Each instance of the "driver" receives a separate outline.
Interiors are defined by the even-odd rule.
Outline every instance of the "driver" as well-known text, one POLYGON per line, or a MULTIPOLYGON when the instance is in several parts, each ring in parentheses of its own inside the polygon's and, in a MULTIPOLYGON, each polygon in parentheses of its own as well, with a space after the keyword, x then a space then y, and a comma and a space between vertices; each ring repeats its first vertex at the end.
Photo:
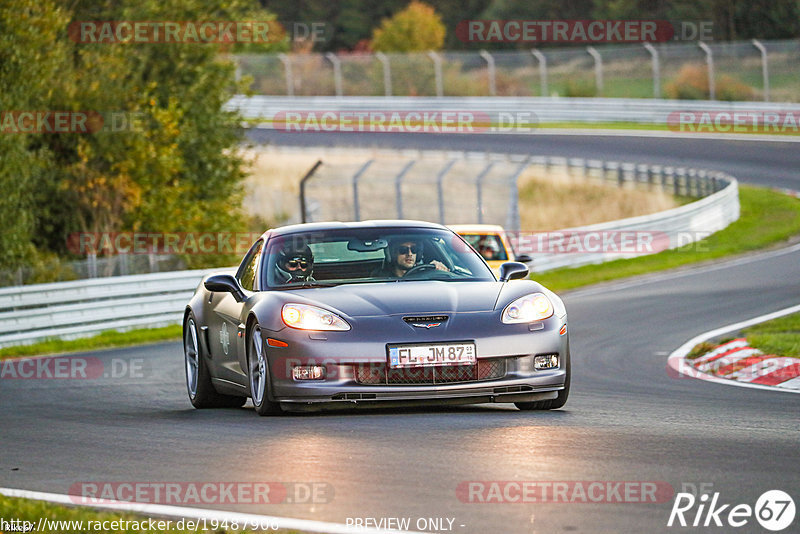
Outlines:
MULTIPOLYGON (((398 240, 394 241, 389 244, 389 264, 381 274, 385 276, 400 278, 404 276, 407 272, 416 266, 421 265, 420 260, 422 252, 422 245, 418 242, 409 239, 407 240, 398 240)), ((437 260, 433 260, 429 264, 434 266, 437 270, 450 271, 445 265, 437 260)))
POLYGON ((289 243, 285 243, 278 254, 275 266, 280 282, 285 284, 297 282, 304 282, 315 281, 312 275, 313 267, 313 254, 308 245, 304 245, 289 243))
POLYGON ((487 261, 499 260, 499 248, 496 242, 493 238, 489 236, 484 236, 480 241, 477 248, 482 257, 487 261))

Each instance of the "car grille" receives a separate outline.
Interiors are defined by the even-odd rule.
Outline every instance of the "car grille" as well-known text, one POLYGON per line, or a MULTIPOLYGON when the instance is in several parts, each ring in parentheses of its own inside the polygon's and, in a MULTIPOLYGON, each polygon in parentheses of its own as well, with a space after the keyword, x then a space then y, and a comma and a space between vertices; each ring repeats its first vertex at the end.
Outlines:
POLYGON ((479 359, 475 365, 450 366, 418 367, 395 369, 391 369, 384 363, 354 364, 354 374, 356 382, 363 385, 388 385, 447 384, 490 380, 504 377, 506 373, 506 358, 479 359))

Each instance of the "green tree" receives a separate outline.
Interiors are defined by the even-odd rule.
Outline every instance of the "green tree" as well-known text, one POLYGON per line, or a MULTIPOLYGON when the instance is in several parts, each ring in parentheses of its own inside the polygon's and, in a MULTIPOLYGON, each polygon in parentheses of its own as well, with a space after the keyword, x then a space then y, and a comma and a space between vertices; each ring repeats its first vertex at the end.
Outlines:
POLYGON ((435 50, 440 49, 444 42, 446 30, 441 18, 432 7, 417 0, 413 0, 407 7, 390 18, 383 20, 380 27, 374 30, 371 43, 371 48, 376 51, 387 52, 409 52, 435 50))
MULTIPOLYGON (((67 48, 60 39, 60 28, 64 28, 68 20, 67 14, 51 2, 31 2, 24 0, 8 0, 0 4, 0 110, 4 117, 14 117, 15 113, 42 109, 58 89, 51 81, 60 77, 67 48)), ((12 127, 10 131, 0 132, 0 229, 0 270, 11 269, 32 261, 35 252, 30 242, 37 221, 32 196, 37 178, 50 161, 51 155, 48 149, 37 142, 37 134, 16 133, 12 127)))
MULTIPOLYGON (((11 0, 0 4, 0 110, 98 112, 104 116, 106 129, 89 133, 0 133, 0 223, 4 229, 0 236, 0 270, 31 263, 39 251, 67 253, 67 235, 78 231, 213 232, 247 229, 240 205, 244 173, 238 151, 242 138, 239 115, 221 110, 225 101, 244 88, 234 81, 234 65, 225 58, 237 50, 287 50, 287 42, 233 46, 228 43, 87 43, 71 39, 70 21, 261 21, 274 19, 253 0, 207 2, 203 0, 149 0, 124 4, 114 1, 11 0)), ((188 259, 191 265, 226 262, 231 259, 197 255, 188 259)))

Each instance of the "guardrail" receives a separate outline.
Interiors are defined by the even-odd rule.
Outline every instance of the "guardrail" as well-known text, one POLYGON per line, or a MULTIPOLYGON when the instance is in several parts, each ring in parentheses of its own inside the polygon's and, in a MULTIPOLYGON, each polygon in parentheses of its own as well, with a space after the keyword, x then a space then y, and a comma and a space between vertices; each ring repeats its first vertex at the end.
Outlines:
POLYGON ((0 347, 30 343, 54 337, 69 339, 93 334, 108 330, 153 327, 179 323, 185 306, 206 271, 193 270, 104 278, 6 288, 0 289, 0 347))
MULTIPOLYGON (((95 334, 107 330, 154 327, 180 323, 184 307, 208 269, 94 279, 6 288, 0 289, 0 347, 30 343, 54 337, 67 339, 95 334)), ((542 165, 549 168, 564 167, 571 173, 611 182, 621 186, 635 184, 664 188, 681 195, 707 196, 692 203, 656 214, 570 229, 563 232, 657 231, 669 236, 669 248, 681 246, 724 228, 739 217, 738 187, 735 178, 719 172, 612 162, 545 157, 508 156, 495 154, 481 154, 486 159, 507 159, 523 168, 529 165, 542 165)), ((560 267, 597 263, 632 255, 606 251, 594 253, 535 253, 531 271, 540 272, 560 267)), ((519 214, 512 204, 507 227, 519 230, 519 214)), ((516 184, 513 180, 508 186, 516 192, 516 184)), ((444 152, 443 157, 452 157, 454 153, 444 152)), ((518 247, 520 253, 530 252, 523 247, 518 247)))
MULTIPOLYGON (((633 123, 674 124, 678 117, 669 115, 679 112, 736 113, 753 113, 800 114, 800 104, 753 102, 723 102, 719 101, 600 98, 505 97, 317 97, 252 96, 237 95, 225 104, 225 109, 239 111, 245 119, 260 120, 259 127, 300 131, 396 131, 390 128, 390 113, 431 113, 447 111, 473 112, 472 124, 450 122, 454 133, 518 133, 535 132, 537 123, 559 123, 564 122, 597 123, 629 122, 633 123), (374 116, 366 119, 373 120, 373 129, 356 128, 357 118, 336 116, 324 123, 322 115, 326 112, 341 113, 384 113, 386 117, 381 130, 374 123, 374 116), (286 112, 298 112, 302 117, 287 129, 286 112), (314 112, 316 121, 308 121, 305 113, 314 112), (491 124, 488 128, 482 125, 487 121, 491 124)), ((713 123, 714 131, 724 131, 713 123)), ((407 131, 418 131, 412 125, 407 131)), ((733 116, 726 120, 733 124, 733 116)))

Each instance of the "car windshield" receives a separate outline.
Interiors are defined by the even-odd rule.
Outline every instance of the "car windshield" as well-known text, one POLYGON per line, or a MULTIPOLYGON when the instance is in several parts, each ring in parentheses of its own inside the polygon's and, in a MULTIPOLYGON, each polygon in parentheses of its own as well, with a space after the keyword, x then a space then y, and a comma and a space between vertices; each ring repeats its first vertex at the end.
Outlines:
POLYGON ((363 229, 341 229, 296 233, 273 237, 267 244, 266 260, 262 264, 263 287, 274 289, 285 288, 324 287, 332 285, 362 283, 403 282, 425 280, 458 281, 495 281, 491 271, 475 252, 459 236, 447 230, 416 228, 363 229))

